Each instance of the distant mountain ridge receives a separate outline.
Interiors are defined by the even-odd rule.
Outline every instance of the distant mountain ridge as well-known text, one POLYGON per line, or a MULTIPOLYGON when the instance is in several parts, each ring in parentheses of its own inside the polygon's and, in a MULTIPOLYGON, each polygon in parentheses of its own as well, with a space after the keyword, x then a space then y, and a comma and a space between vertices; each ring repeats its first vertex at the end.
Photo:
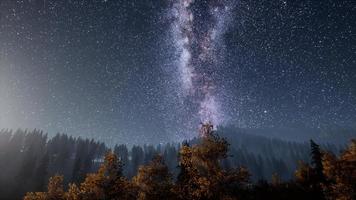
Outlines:
MULTIPOLYGON (((315 140, 319 143, 341 145, 348 143, 352 138, 356 138, 356 129, 352 128, 330 127, 332 128, 318 128, 296 127, 288 127, 266 128, 247 128, 225 127, 221 127, 222 130, 233 129, 237 132, 242 133, 253 135, 263 136, 269 138, 279 139, 287 141, 302 142, 300 143, 307 142, 311 139, 315 140)), ((221 134, 225 134, 224 131, 221 131, 221 134)))

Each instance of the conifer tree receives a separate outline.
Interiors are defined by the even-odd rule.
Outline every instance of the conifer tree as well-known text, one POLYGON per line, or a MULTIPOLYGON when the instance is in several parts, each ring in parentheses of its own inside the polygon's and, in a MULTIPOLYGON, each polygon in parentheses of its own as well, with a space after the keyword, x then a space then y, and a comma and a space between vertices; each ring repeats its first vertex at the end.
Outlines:
POLYGON ((356 199, 356 140, 352 140, 351 144, 346 150, 342 152, 339 158, 338 158, 331 153, 325 153, 323 157, 324 172, 326 176, 327 182, 323 186, 324 192, 327 199, 336 199, 349 200, 356 199))
POLYGON ((133 183, 138 189, 137 199, 142 200, 146 200, 169 199, 173 199, 173 195, 172 188, 173 187, 172 176, 169 172, 168 168, 163 161, 161 156, 157 155, 152 161, 151 163, 145 166, 141 166, 138 171, 137 175, 133 179, 133 183))
POLYGON ((213 126, 209 123, 202 125, 200 132, 201 138, 201 142, 198 144, 191 147, 183 146, 180 151, 180 165, 184 167, 184 174, 181 173, 180 182, 177 181, 176 192, 181 199, 219 199, 232 197, 233 193, 239 188, 243 187, 248 180, 249 176, 248 172, 244 168, 236 169, 229 171, 222 169, 221 165, 221 161, 227 158, 228 147, 229 145, 225 139, 221 138, 217 135, 214 132, 213 126))
POLYGON ((86 199, 99 199, 97 200, 104 199, 127 199, 127 196, 131 194, 127 189, 129 188, 129 184, 123 176, 122 171, 122 164, 115 154, 110 151, 106 154, 104 163, 102 165, 99 169, 97 173, 90 174, 86 177, 84 182, 80 186, 80 192, 81 198, 86 199))
POLYGON ((59 176, 57 175, 50 178, 49 181, 47 189, 47 192, 41 192, 31 193, 27 193, 24 198, 24 200, 65 200, 65 194, 63 186, 63 176, 59 176))
POLYGON ((317 144, 312 140, 310 140, 311 152, 311 159, 313 167, 314 168, 316 177, 314 178, 318 179, 316 181, 320 182, 324 182, 325 179, 323 173, 322 155, 322 153, 318 144, 317 144))

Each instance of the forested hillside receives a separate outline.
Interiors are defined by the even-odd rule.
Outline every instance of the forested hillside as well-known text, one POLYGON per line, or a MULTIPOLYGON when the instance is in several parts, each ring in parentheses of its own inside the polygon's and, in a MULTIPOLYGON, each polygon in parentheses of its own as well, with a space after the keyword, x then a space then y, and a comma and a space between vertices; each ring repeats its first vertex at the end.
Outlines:
POLYGON ((38 130, 28 131, 16 130, 18 131, 5 130, 0 131, 0 169, 2 173, 0 173, 0 199, 6 199, 21 198, 26 191, 35 190, 42 190, 47 181, 48 177, 57 173, 65 175, 66 181, 76 181, 81 180, 81 177, 92 170, 96 170, 98 165, 96 159, 102 157, 107 149, 103 143, 96 142, 92 140, 71 137, 66 135, 58 135, 49 139, 46 134, 38 130))
POLYGON ((292 179, 284 182, 277 173, 273 173, 271 183, 261 180, 256 183, 250 180, 251 173, 247 167, 233 167, 229 169, 222 167, 221 163, 228 157, 229 143, 213 131, 213 126, 205 123, 202 127, 200 140, 194 144, 185 143, 180 147, 178 156, 179 164, 179 173, 176 177, 171 173, 162 155, 155 155, 149 163, 140 166, 133 178, 129 179, 123 175, 123 162, 118 155, 109 150, 106 154, 104 160, 97 172, 87 174, 84 181, 77 183, 70 183, 67 188, 63 181, 63 176, 57 175, 50 178, 47 188, 44 192, 28 192, 23 200, 113 200, 117 199, 132 200, 155 200, 159 199, 180 200, 216 200, 249 199, 253 200, 264 199, 291 199, 295 200, 306 199, 335 200, 333 199, 352 200, 356 198, 356 141, 354 140, 337 156, 321 147, 310 139, 310 154, 311 164, 301 162, 292 179))
MULTIPOLYGON (((58 134, 51 138, 39 130, 25 131, 19 130, 15 131, 7 130, 0 131, 0 169, 2 173, 0 175, 0 199, 4 199, 21 198, 27 191, 42 191, 47 183, 48 178, 57 174, 63 175, 65 184, 72 183, 78 183, 83 181, 87 173, 96 171, 103 162, 104 155, 110 149, 103 143, 92 140, 74 137, 62 134, 58 134)), ((274 139, 246 133, 240 130, 232 128, 221 128, 216 132, 227 140, 230 144, 226 159, 221 160, 221 164, 224 169, 230 169, 238 167, 246 167, 251 173, 251 181, 254 182, 261 179, 271 180, 273 174, 277 174, 283 180, 287 180, 293 177, 299 161, 309 162, 310 149, 308 142, 301 143, 274 139)), ((162 155, 162 158, 175 179, 179 173, 179 163, 178 152, 182 145, 177 143, 153 146, 151 145, 135 146, 129 147, 125 145, 117 145, 112 148, 113 152, 119 157, 123 165, 123 175, 130 179, 137 174, 139 166, 148 164, 157 154, 162 155)), ((346 146, 328 144, 322 144, 322 148, 337 153, 346 146)), ((199 143, 201 139, 194 139, 191 141, 187 141, 186 144, 193 145, 199 143)))

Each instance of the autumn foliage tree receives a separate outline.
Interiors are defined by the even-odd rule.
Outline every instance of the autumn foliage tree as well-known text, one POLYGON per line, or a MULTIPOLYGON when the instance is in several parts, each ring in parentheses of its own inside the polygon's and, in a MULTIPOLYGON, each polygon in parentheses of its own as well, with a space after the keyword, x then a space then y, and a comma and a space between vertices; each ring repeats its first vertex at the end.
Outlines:
POLYGON ((24 196, 24 200, 64 200, 65 198, 65 192, 63 186, 63 176, 54 176, 49 179, 48 187, 47 188, 47 192, 43 192, 27 193, 25 197, 24 196))
POLYGON ((201 128, 201 136, 202 136, 200 144, 190 147, 184 144, 180 151, 180 166, 181 170, 175 190, 176 194, 179 199, 219 199, 227 197, 232 194, 239 187, 243 187, 248 182, 249 174, 246 169, 242 168, 229 171, 222 169, 220 162, 227 157, 227 154, 229 145, 226 140, 215 134, 212 125, 208 123, 209 124, 203 124, 201 128))
POLYGON ((349 200, 356 199, 356 140, 352 140, 351 144, 349 146, 346 150, 342 152, 340 156, 338 157, 329 152, 324 154, 322 162, 323 164, 323 173, 325 176, 327 181, 323 186, 327 199, 349 200))
POLYGON ((315 142, 311 141, 311 154, 313 167, 305 163, 302 163, 296 172, 296 181, 304 187, 306 191, 310 192, 313 197, 318 199, 343 200, 350 200, 356 198, 356 140, 352 140, 350 146, 337 157, 332 152, 321 151, 319 147, 315 142))
POLYGON ((133 183, 137 190, 137 199, 142 200, 168 199, 172 199, 174 196, 172 191, 173 185, 172 176, 169 171, 161 156, 157 155, 151 162, 151 163, 145 166, 141 166, 138 171, 137 175, 133 179, 133 183))

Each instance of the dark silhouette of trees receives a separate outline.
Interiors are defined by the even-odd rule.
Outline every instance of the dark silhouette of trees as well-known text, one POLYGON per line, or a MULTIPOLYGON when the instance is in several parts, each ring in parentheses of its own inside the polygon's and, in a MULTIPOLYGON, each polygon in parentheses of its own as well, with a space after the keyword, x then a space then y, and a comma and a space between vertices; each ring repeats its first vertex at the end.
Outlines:
POLYGON ((116 145, 114 148, 114 153, 117 155, 121 162, 123 166, 123 174, 127 176, 129 172, 129 151, 126 145, 116 145))
POLYGON ((49 138, 42 131, 0 130, 0 195, 0 199, 22 199, 25 193, 29 191, 39 191, 25 195, 27 199, 71 199, 75 200, 84 199, 152 199, 156 198, 171 199, 263 199, 355 199, 355 169, 356 145, 354 140, 345 150, 340 151, 341 147, 330 144, 318 144, 312 140, 310 144, 285 141, 248 134, 229 128, 221 128, 214 130, 210 123, 202 126, 201 137, 186 142, 181 145, 177 144, 135 146, 129 149, 126 145, 113 146, 113 153, 102 143, 87 139, 70 137, 61 133, 49 138))
POLYGON ((300 161, 298 170, 297 170, 295 174, 296 178, 296 182, 309 194, 309 196, 315 199, 325 199, 324 194, 322 190, 322 182, 323 184, 325 179, 324 179, 322 159, 322 153, 319 146, 312 140, 310 140, 310 148, 311 166, 307 163, 300 161))
POLYGON ((311 150, 311 161, 313 168, 314 168, 317 181, 318 182, 323 182, 325 178, 324 177, 323 172, 323 168, 322 159, 323 155, 318 144, 317 144, 312 140, 310 140, 311 150))
POLYGON ((131 151, 131 165, 130 167, 131 169, 128 175, 130 176, 128 177, 132 177, 136 174, 139 167, 141 165, 144 163, 144 153, 143 149, 139 146, 133 146, 132 150, 131 151))
MULTIPOLYGON (((18 130, 14 132, 10 130, 0 130, 0 169, 2 173, 0 173, 0 199, 22 199, 24 194, 29 191, 43 191, 47 184, 48 178, 57 174, 63 174, 63 182, 66 186, 71 180, 74 163, 75 153, 79 143, 87 142, 95 151, 90 152, 91 156, 88 160, 88 164, 94 162, 92 155, 97 155, 97 157, 102 157, 103 153, 98 153, 103 144, 82 139, 75 139, 66 135, 58 134, 50 139, 43 132, 38 130, 28 131, 18 130)), ((85 169, 83 174, 89 173, 91 169, 85 169)), ((78 157, 85 157, 85 155, 78 155, 78 157)))

